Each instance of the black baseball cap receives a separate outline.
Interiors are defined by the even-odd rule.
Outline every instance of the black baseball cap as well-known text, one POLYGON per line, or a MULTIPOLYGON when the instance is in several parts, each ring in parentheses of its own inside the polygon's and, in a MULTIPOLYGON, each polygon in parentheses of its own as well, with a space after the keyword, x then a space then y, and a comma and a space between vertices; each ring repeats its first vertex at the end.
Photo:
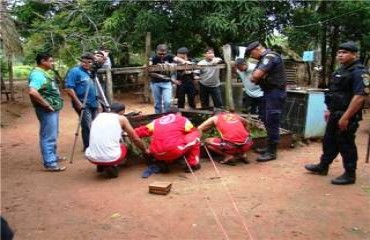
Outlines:
POLYGON ((358 48, 354 42, 350 41, 348 42, 342 43, 339 47, 340 50, 344 50, 352 52, 358 52, 358 48))
POLYGON ((235 65, 239 65, 246 64, 246 62, 244 58, 237 58, 235 61, 235 65))
POLYGON ((255 42, 251 42, 250 45, 249 43, 246 49, 245 54, 249 55, 251 51, 259 46, 261 44, 257 41, 253 41, 255 42))

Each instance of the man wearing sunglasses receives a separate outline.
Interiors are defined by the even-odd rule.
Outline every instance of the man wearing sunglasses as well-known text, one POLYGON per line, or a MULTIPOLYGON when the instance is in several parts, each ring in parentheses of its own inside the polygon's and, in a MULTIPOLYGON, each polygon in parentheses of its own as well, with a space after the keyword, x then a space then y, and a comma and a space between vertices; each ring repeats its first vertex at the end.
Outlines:
MULTIPOLYGON (((155 113, 164 113, 169 111, 171 105, 172 91, 172 82, 171 77, 161 72, 157 73, 150 73, 151 81, 150 85, 154 100, 155 113)), ((165 64, 173 63, 175 61, 181 64, 190 63, 190 62, 168 53, 168 48, 166 44, 158 44, 156 51, 156 55, 152 57, 150 61, 150 65, 165 64)))

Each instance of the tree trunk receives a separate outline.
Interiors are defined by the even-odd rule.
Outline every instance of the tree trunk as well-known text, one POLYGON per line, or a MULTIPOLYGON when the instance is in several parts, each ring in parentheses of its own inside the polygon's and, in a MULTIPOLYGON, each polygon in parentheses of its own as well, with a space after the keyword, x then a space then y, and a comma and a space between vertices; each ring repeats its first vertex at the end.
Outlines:
POLYGON ((327 42, 326 44, 327 39, 326 35, 327 33, 327 29, 326 25, 323 25, 322 27, 321 46, 320 45, 321 51, 321 67, 322 65, 321 77, 319 85, 319 88, 326 88, 327 84, 326 78, 327 74, 326 75, 327 69, 326 65, 327 59, 327 53, 326 48, 327 42))

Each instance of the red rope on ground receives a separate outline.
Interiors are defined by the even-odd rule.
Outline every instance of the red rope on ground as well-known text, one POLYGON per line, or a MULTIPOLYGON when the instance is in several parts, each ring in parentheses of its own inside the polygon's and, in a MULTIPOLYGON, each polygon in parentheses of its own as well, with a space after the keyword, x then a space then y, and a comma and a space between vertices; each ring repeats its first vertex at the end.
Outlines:
MULTIPOLYGON (((221 230, 227 240, 229 240, 230 239, 226 231, 221 222, 216 213, 212 207, 210 203, 209 198, 206 194, 205 196, 206 202, 212 213, 215 219, 218 226, 221 230)), ((201 187, 201 184, 191 167, 187 160, 185 156, 183 156, 186 164, 190 171, 192 175, 198 184, 199 188, 201 187)))
POLYGON ((253 238, 249 229, 246 224, 237 206, 236 202, 232 196, 229 190, 229 189, 223 179, 212 157, 206 145, 204 145, 206 151, 215 169, 217 175, 221 180, 222 184, 223 184, 232 203, 234 208, 240 219, 246 232, 247 232, 249 239, 253 240, 255 238, 253 238))

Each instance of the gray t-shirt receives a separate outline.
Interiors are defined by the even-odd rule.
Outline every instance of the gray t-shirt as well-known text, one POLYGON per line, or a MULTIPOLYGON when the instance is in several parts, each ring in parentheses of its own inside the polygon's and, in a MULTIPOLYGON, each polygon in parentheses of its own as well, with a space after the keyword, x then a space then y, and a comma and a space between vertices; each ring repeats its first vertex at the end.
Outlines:
POLYGON ((205 67, 200 70, 200 83, 205 86, 208 87, 216 87, 220 86, 220 79, 219 77, 220 73, 220 69, 212 66, 216 65, 215 61, 213 61, 209 62, 204 59, 198 63, 198 65, 205 66, 211 66, 209 67, 205 67))

